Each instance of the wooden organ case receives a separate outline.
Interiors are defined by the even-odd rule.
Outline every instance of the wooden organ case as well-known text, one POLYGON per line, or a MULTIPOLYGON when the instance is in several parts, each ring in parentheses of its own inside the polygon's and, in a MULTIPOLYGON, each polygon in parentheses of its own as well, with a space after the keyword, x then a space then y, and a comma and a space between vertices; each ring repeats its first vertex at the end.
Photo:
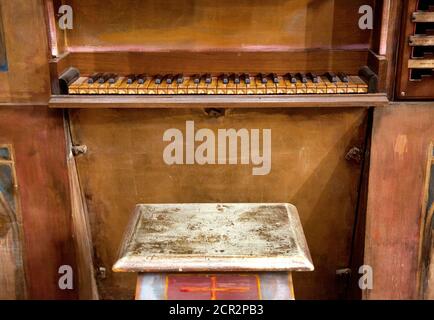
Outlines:
POLYGON ((136 279, 133 275, 111 273, 111 267, 117 259, 117 251, 132 208, 138 203, 291 202, 297 206, 316 269, 314 272, 293 276, 296 298, 334 298, 353 297, 353 280, 347 271, 363 261, 363 204, 370 132, 371 107, 383 107, 388 101, 385 89, 387 56, 379 53, 380 26, 373 26, 375 31, 359 28, 360 7, 367 5, 382 14, 383 1, 342 0, 204 1, 183 0, 166 2, 129 0, 121 1, 70 1, 46 1, 47 19, 52 59, 50 63, 52 90, 49 107, 68 109, 68 135, 75 154, 77 193, 84 198, 75 228, 91 235, 91 243, 80 243, 77 249, 93 261, 93 270, 83 266, 88 275, 97 274, 94 289, 103 298, 132 298, 136 279), (162 159, 167 142, 162 139, 166 130, 173 128, 186 133, 186 121, 194 122, 194 130, 207 129, 217 134, 219 129, 271 130, 271 171, 264 175, 252 175, 252 163, 235 162, 225 165, 196 163, 168 165, 162 159), (73 29, 60 30, 57 22, 60 5, 69 5, 73 10, 73 29))
MULTIPOLYGON (((363 291, 363 298, 416 298, 417 251, 420 219, 418 186, 422 187, 427 154, 426 147, 434 142, 432 102, 394 102, 390 100, 432 100, 431 36, 432 16, 432 1, 354 0, 239 0, 235 1, 185 0, 120 0, 0 0, 0 162, 7 174, 0 175, 0 200, 0 231, 0 254, 4 275, 0 280, 0 297, 48 299, 133 299, 136 276, 110 271, 118 256, 118 248, 132 211, 137 204, 234 203, 293 203, 297 208, 315 268, 314 272, 293 274, 296 299, 361 298, 358 269, 363 263, 373 266, 375 290, 363 291), (188 147, 193 132, 193 152, 201 143, 194 139, 199 131, 215 137, 224 129, 246 134, 248 141, 270 129, 270 164, 263 175, 252 174, 259 165, 238 151, 230 156, 200 162, 188 147), (182 157, 169 165, 163 155, 170 141, 164 138, 166 132, 179 132, 183 142, 182 157), (60 290, 56 282, 60 265, 69 265, 79 273, 73 290, 60 290), (61 29, 59 22, 71 10, 69 27, 61 29), (370 7, 374 13, 370 29, 370 7), (11 248, 9 239, 18 239, 11 248), (16 273, 12 265, 21 266, 16 273)), ((427 240, 420 251, 429 256, 427 240)), ((425 270, 434 270, 422 258, 425 270)), ((262 156, 265 144, 259 143, 262 156)), ((428 221, 423 230, 429 233, 428 221)))

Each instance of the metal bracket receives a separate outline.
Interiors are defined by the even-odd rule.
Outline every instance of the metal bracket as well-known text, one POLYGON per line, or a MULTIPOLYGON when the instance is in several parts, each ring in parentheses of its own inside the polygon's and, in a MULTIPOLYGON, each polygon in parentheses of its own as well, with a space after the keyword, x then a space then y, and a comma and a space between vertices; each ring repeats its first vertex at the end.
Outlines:
POLYGON ((352 147, 347 153, 345 156, 345 159, 349 161, 353 161, 357 163, 360 163, 362 159, 363 154, 362 149, 361 149, 357 147, 352 147))
POLYGON ((88 150, 87 146, 85 145, 76 145, 71 147, 71 151, 74 156, 77 156, 81 154, 86 154, 88 150))

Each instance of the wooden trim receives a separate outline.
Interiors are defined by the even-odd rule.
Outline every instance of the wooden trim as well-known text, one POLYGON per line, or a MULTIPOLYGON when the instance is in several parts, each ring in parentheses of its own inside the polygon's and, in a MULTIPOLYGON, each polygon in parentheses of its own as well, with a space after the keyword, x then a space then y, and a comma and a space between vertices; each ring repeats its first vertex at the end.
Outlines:
POLYGON ((130 108, 192 108, 215 107, 238 108, 262 108, 317 107, 382 107, 388 105, 388 100, 386 94, 378 93, 374 94, 347 94, 339 95, 335 94, 325 95, 258 95, 202 96, 188 95, 184 96, 176 95, 154 96, 140 96, 136 95, 128 96, 109 96, 105 95, 101 96, 97 95, 79 96, 66 96, 56 95, 52 96, 49 102, 50 108, 130 108))

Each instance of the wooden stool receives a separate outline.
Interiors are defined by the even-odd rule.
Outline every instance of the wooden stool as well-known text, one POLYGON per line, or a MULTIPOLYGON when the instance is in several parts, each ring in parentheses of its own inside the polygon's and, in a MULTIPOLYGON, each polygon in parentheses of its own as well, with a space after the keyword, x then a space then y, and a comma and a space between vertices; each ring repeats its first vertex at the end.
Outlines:
POLYGON ((313 271, 313 266, 296 208, 290 204, 139 204, 136 208, 121 245, 120 256, 112 270, 116 272, 139 272, 135 299, 144 300, 166 299, 217 300, 251 300, 294 299, 291 271, 313 271))

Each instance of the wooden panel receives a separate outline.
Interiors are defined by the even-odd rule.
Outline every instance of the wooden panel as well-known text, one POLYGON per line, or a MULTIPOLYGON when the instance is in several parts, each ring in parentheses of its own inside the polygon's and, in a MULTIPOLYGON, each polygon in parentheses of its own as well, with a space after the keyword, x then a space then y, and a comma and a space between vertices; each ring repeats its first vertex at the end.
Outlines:
POLYGON ((431 104, 422 105, 401 103, 387 108, 375 109, 370 171, 366 229, 365 256, 365 264, 372 266, 374 275, 373 289, 365 293, 365 298, 372 299, 413 299, 418 298, 417 285, 419 241, 420 224, 427 158, 427 150, 434 137, 434 109, 431 104))
POLYGON ((297 298, 337 298, 340 289, 335 277, 336 269, 349 266, 350 252, 361 165, 345 160, 345 155, 351 147, 358 146, 363 149, 367 109, 255 109, 236 109, 227 111, 226 116, 218 118, 209 117, 201 109, 98 110, 84 109, 70 110, 73 144, 87 144, 88 154, 76 158, 78 170, 90 217, 97 266, 107 268, 107 278, 98 282, 102 298, 134 298, 135 275, 115 274, 109 271, 117 258, 117 251, 131 211, 137 203, 254 202, 291 202, 297 206, 316 270, 312 272, 294 275, 297 298), (166 145, 162 140, 163 132, 171 127, 185 130, 185 120, 193 120, 198 128, 209 128, 215 132, 218 128, 272 128, 272 172, 265 176, 252 176, 250 165, 208 165, 168 166, 162 161, 163 150, 166 145))
POLYGON ((28 288, 28 298, 33 299, 71 299, 77 297, 75 284, 74 290, 60 290, 58 286, 58 268, 62 265, 69 265, 75 270, 75 259, 71 228, 71 212, 68 183, 68 176, 66 163, 65 138, 63 127, 62 112, 40 107, 5 107, 0 109, 0 144, 13 144, 15 152, 15 160, 17 181, 19 188, 24 236, 24 263, 28 288))
POLYGON ((111 72, 126 75, 133 73, 139 74, 145 72, 149 74, 175 74, 180 73, 189 74, 209 72, 213 73, 248 72, 252 73, 273 72, 284 74, 288 72, 308 71, 320 74, 330 71, 339 72, 344 72, 351 75, 356 75, 362 66, 366 64, 368 57, 368 50, 355 49, 351 50, 334 50, 312 49, 292 52, 286 51, 264 51, 240 52, 236 51, 218 52, 196 52, 173 50, 166 52, 135 52, 131 51, 101 52, 73 52, 66 55, 66 62, 59 58, 59 75, 67 67, 72 66, 78 68, 82 74, 89 75, 95 72, 111 72))
POLYGON ((0 103, 15 102, 30 102, 34 104, 40 102, 46 102, 50 92, 48 61, 48 46, 45 26, 44 9, 42 0, 18 0, 14 1, 0 0, 0 5, 2 9, 3 22, 8 61, 8 72, 0 72, 0 103))
POLYGON ((12 145, 0 145, 0 271, 0 300, 24 299, 27 295, 24 274, 23 259, 22 222, 21 218, 15 169, 14 157, 12 145))
POLYGON ((148 1, 132 0, 121 1, 109 0, 102 6, 98 0, 81 1, 77 0, 65 1, 74 8, 74 29, 67 32, 68 51, 112 51, 123 50, 158 51, 177 50, 200 51, 228 50, 243 51, 279 51, 309 48, 334 48, 338 49, 351 48, 368 49, 371 32, 358 28, 359 15, 358 10, 361 5, 374 5, 374 0, 323 0, 319 1, 301 0, 279 0, 265 1, 259 0, 223 1, 204 0, 200 1, 188 0, 167 0, 163 6, 159 0, 148 1))

